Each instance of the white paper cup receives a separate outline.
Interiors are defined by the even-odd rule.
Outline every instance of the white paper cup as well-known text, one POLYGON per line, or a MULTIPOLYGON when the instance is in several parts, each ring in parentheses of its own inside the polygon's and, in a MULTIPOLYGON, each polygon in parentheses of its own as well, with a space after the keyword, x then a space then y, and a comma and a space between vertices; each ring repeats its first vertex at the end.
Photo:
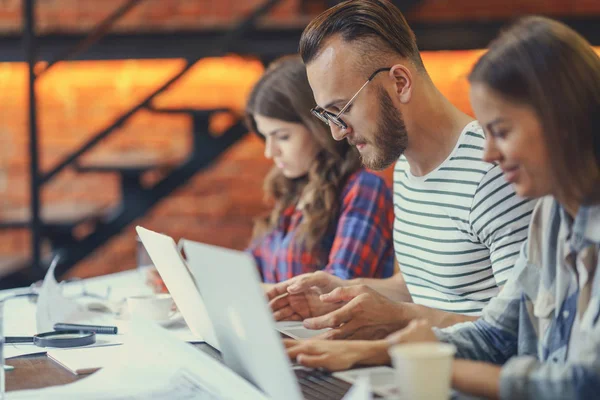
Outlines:
POLYGON ((400 395, 399 399, 424 400, 447 400, 450 396, 450 390, 452 363, 456 349, 454 345, 436 342, 400 344, 392 346, 389 351, 392 363, 396 371, 400 395))
POLYGON ((173 309, 173 300, 170 294, 159 294, 157 295, 131 296, 127 298, 128 315, 132 316, 139 317, 157 321, 166 320, 173 314, 172 307, 173 309))

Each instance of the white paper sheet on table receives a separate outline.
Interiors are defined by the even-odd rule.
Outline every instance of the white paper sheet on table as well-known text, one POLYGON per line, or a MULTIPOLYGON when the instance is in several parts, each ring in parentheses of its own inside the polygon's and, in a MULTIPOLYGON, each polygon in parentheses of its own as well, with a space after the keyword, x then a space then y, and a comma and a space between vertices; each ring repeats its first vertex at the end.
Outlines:
POLYGON ((54 324, 58 322, 70 322, 74 319, 81 319, 76 316, 83 312, 83 307, 72 299, 66 298, 62 293, 62 289, 56 280, 54 274, 55 269, 58 263, 56 258, 51 265, 47 272, 40 290, 37 302, 36 319, 37 333, 53 331, 54 324))
POLYGON ((362 376, 367 376, 368 378, 371 389, 374 393, 386 398, 392 398, 399 395, 398 387, 396 381, 396 373, 393 368, 386 366, 378 366, 374 367, 369 367, 332 373, 334 377, 341 379, 350 383, 356 383, 362 376))
POLYGON ((368 376, 363 375, 356 380, 354 384, 346 394, 342 400, 371 400, 373 399, 369 382, 368 376))
MULTIPOLYGON (((81 285, 85 285, 87 290, 97 294, 105 294, 110 287, 111 303, 119 303, 126 295, 150 294, 151 290, 143 284, 137 271, 127 271, 107 276, 103 276, 63 285, 59 285, 54 277, 54 265, 45 277, 45 284, 43 294, 37 304, 24 297, 6 300, 4 314, 4 336, 30 336, 43 331, 37 328, 38 316, 43 320, 39 324, 52 329, 54 321, 74 323, 117 326, 120 334, 127 334, 129 321, 120 319, 111 314, 87 311, 85 306, 86 302, 105 302, 91 298, 73 298, 81 292, 81 285)), ((27 355, 47 353, 47 349, 38 347, 31 344, 5 344, 4 353, 6 359, 27 355)), ((182 341, 193 342, 203 342, 202 338, 194 336, 185 324, 174 324, 168 327, 169 331, 182 341)), ((107 341, 122 342, 122 336, 113 336, 99 335, 100 344, 107 341)), ((1 292, 5 296, 17 293, 24 289, 16 289, 1 292)))
POLYGON ((101 370, 88 377, 70 384, 43 389, 7 393, 7 399, 14 400, 77 398, 83 400, 102 400, 109 399, 132 400, 152 398, 156 400, 203 399, 209 400, 220 399, 233 399, 266 400, 265 396, 253 386, 228 368, 204 353, 177 339, 160 327, 144 321, 135 321, 123 347, 127 351, 101 370))

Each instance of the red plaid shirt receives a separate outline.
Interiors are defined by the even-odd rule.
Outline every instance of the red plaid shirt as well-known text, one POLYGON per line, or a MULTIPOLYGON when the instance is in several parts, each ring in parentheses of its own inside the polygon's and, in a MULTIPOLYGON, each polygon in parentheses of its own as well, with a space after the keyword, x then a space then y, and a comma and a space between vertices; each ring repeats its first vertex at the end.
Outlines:
POLYGON ((296 238, 298 228, 303 219, 303 213, 294 206, 289 207, 281 217, 279 226, 271 232, 253 243, 249 249, 255 259, 264 282, 271 283, 283 281, 304 273, 323 270, 344 279, 351 279, 357 277, 375 277, 384 278, 393 275, 394 259, 392 235, 393 217, 393 204, 390 190, 381 178, 364 170, 359 170, 348 180, 341 197, 341 208, 337 223, 323 239, 316 252, 308 252, 296 238), (328 254, 326 265, 314 253, 328 254))

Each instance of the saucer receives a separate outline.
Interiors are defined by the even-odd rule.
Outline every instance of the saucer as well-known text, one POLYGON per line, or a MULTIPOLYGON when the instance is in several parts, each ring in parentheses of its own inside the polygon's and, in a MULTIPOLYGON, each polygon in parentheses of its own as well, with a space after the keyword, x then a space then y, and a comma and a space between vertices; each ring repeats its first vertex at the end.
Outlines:
MULTIPOLYGON (((168 318, 161 320, 156 320, 150 319, 148 320, 156 323, 161 326, 166 327, 173 324, 183 321, 183 317, 179 309, 171 314, 168 318)), ((130 317, 127 307, 123 307, 122 311, 118 314, 117 319, 122 320, 130 320, 131 315, 130 317)))
POLYGON ((183 320, 183 318, 182 314, 178 311, 176 311, 168 318, 164 320, 154 320, 152 321, 164 327, 174 324, 183 320))

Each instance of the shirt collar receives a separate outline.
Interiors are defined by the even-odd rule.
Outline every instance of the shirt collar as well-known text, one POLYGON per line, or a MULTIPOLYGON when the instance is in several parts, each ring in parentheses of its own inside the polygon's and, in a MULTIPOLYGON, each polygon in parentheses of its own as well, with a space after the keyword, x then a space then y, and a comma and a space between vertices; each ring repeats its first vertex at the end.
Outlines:
POLYGON ((563 207, 560 207, 560 215, 562 224, 567 227, 570 236, 569 240, 571 249, 577 252, 590 245, 600 245, 600 204, 592 205, 581 205, 574 220, 570 216, 563 207))

